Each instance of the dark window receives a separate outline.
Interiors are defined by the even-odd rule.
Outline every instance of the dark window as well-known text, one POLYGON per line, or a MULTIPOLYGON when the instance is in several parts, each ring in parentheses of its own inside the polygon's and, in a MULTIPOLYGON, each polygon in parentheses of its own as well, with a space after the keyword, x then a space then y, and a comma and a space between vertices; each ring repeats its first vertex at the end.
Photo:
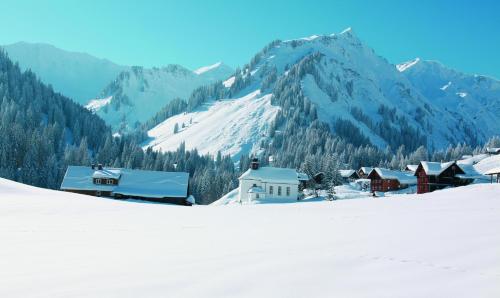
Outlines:
POLYGON ((278 188, 277 195, 280 196, 281 196, 282 192, 281 186, 278 186, 278 188))
POLYGON ((290 187, 286 187, 286 196, 290 196, 290 187))
POLYGON ((271 194, 272 196, 273 192, 273 186, 269 186, 269 194, 271 194))
POLYGON ((103 181, 99 178, 96 178, 95 180, 95 184, 101 184, 102 182, 103 181))

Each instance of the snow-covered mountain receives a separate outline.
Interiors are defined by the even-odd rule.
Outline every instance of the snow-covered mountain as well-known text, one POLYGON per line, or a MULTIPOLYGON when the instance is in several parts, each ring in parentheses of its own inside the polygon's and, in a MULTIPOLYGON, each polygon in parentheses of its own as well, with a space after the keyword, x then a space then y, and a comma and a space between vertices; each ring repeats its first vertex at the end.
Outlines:
MULTIPOLYGON (((466 142, 470 144, 486 141, 488 137, 500 131, 499 81, 481 76, 471 76, 447 69, 436 63, 418 60, 395 66, 366 46, 349 28, 340 33, 322 36, 316 35, 300 39, 273 42, 256 55, 243 69, 241 73, 226 80, 222 83, 227 92, 225 98, 242 98, 257 91, 264 95, 271 95, 273 105, 280 105, 289 111, 283 125, 288 125, 294 111, 315 114, 318 119, 329 124, 333 132, 351 141, 356 135, 358 139, 366 139, 381 149, 389 145, 394 149, 403 144, 412 150, 425 143, 429 148, 443 148, 451 143, 466 142), (305 106, 289 106, 294 102, 305 106), (446 88, 447 82, 453 82, 446 88)), ((170 142, 172 131, 165 131, 163 135, 158 127, 148 133, 153 138, 147 146, 162 148, 161 144, 170 142)), ((190 138, 189 128, 174 137, 178 141, 184 141, 191 147, 204 148, 202 140, 190 138)), ((241 132, 236 126, 226 128, 229 135, 244 134, 243 138, 254 139, 263 131, 256 128, 241 132)), ((196 129, 201 136, 214 134, 212 122, 219 119, 208 119, 199 123, 196 129)), ((246 118, 252 118, 255 111, 245 110, 246 118)), ((232 153, 237 151, 220 147, 223 153, 232 153)), ((250 147, 240 146, 240 151, 250 152, 250 147)))
POLYGON ((500 117, 500 81, 486 76, 465 74, 447 67, 436 61, 424 61, 417 58, 406 65, 403 70, 399 65, 399 69, 417 89, 437 107, 454 116, 457 121, 471 124, 476 130, 481 140, 489 136, 500 133, 498 122, 500 117))
POLYGON ((95 112, 105 120, 115 131, 128 130, 135 127, 139 123, 147 121, 174 98, 180 98, 186 100, 194 89, 204 85, 209 85, 229 77, 234 71, 225 64, 218 63, 192 71, 178 65, 171 65, 161 68, 154 68, 150 69, 136 66, 119 74, 116 79, 103 89, 98 98, 90 100, 87 104, 87 108, 95 112))
POLYGON ((100 59, 84 53, 66 51, 48 44, 20 42, 3 46, 3 47, 13 61, 17 61, 22 70, 31 69, 44 83, 52 85, 55 90, 71 98, 75 101, 81 104, 85 104, 88 100, 97 94, 122 71, 126 70, 129 67, 118 65, 106 59, 100 59))

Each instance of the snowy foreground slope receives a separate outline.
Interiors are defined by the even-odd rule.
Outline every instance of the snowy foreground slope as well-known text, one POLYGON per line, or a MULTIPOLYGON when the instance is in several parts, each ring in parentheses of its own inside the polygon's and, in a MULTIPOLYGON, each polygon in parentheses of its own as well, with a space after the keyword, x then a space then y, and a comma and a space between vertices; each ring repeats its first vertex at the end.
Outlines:
POLYGON ((0 234, 3 242, 0 248, 0 297, 500 297, 500 185, 477 185, 416 196, 409 195, 387 199, 367 199, 327 202, 232 206, 210 206, 186 207, 116 201, 39 189, 0 179, 0 234))

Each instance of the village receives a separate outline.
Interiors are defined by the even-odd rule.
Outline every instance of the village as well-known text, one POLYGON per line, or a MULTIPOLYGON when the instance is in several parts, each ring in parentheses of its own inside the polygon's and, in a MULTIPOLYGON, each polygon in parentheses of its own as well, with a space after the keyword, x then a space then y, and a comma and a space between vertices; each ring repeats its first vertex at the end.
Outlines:
MULTIPOLYGON (((463 156, 461 160, 445 162, 422 161, 418 164, 409 164, 402 170, 363 166, 358 169, 342 169, 338 171, 342 181, 330 192, 325 191, 324 179, 328 173, 320 172, 308 175, 295 169, 280 168, 271 166, 261 166, 258 158, 252 159, 249 169, 240 176, 239 187, 212 204, 219 205, 235 203, 243 204, 293 202, 312 198, 332 200, 350 198, 390 196, 396 194, 422 194, 446 188, 463 186, 475 183, 500 183, 500 148, 487 148, 483 154, 463 156)), ((191 206, 197 202, 189 190, 189 173, 180 172, 150 171, 108 167, 93 164, 89 167, 85 166, 69 166, 65 174, 60 190, 100 197, 146 201, 191 206)))

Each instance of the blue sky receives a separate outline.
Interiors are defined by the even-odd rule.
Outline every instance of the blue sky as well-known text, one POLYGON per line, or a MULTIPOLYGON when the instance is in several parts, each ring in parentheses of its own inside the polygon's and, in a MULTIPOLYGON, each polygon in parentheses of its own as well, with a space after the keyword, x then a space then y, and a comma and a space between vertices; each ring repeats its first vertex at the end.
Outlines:
POLYGON ((172 63, 177 63, 192 69, 222 60, 233 67, 247 63, 254 54, 274 39, 289 39, 318 34, 328 34, 341 31, 347 27, 352 27, 357 36, 391 62, 396 63, 418 57, 440 61, 449 66, 466 72, 490 75, 500 79, 500 1, 427 0, 413 1, 400 0, 360 1, 308 1, 256 0, 168 1, 117 1, 113 0, 101 1, 48 0, 40 1, 0 1, 0 45, 21 41, 49 43, 64 49, 85 52, 98 57, 104 57, 121 64, 151 66, 160 66, 172 63))

